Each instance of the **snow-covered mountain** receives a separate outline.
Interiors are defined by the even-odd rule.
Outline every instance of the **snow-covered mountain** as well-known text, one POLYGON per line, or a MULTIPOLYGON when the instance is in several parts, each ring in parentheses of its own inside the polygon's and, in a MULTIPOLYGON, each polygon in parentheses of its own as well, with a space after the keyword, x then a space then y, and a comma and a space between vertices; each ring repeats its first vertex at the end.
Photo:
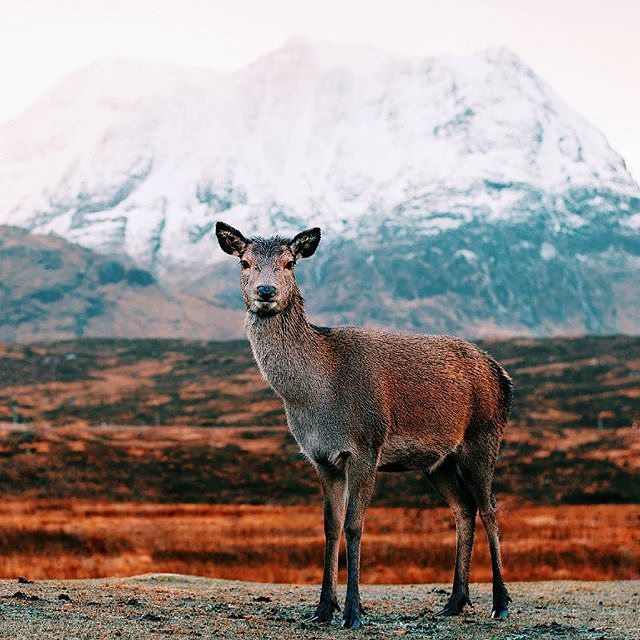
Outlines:
POLYGON ((505 49, 491 49, 471 56, 399 57, 368 48, 295 41, 232 74, 126 61, 102 61, 74 74, 34 104, 24 115, 0 128, 0 221, 40 233, 55 232, 74 242, 105 253, 124 252, 161 280, 183 283, 236 304, 236 277, 227 285, 220 279, 230 271, 210 232, 220 218, 248 233, 290 232, 319 224, 325 232, 322 252, 300 271, 307 286, 314 287, 314 309, 332 319, 471 333, 512 332, 530 333, 640 331, 640 318, 626 317, 638 309, 636 276, 640 259, 640 190, 604 137, 572 110, 516 56, 505 49), (376 283, 376 295, 361 289, 366 282, 376 283))

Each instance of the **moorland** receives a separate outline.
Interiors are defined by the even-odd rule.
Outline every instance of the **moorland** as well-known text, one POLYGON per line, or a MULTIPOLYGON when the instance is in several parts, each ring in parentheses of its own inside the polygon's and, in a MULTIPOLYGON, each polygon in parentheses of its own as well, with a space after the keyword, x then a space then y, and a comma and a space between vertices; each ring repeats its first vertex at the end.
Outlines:
MULTIPOLYGON (((318 582, 322 551, 321 499, 317 480, 286 428, 281 403, 258 374, 247 343, 168 340, 81 340, 46 343, 0 345, 0 490, 5 498, 0 512, 0 574, 5 577, 70 578, 129 575, 153 570, 280 582, 318 582)), ((512 580, 633 578, 640 576, 640 487, 640 338, 616 337, 491 341, 483 344, 513 375, 516 391, 512 418, 497 466, 495 488, 498 496, 508 579, 512 580)), ((447 581, 452 568, 455 543, 454 524, 444 504, 420 474, 380 474, 364 538, 363 581, 372 583, 447 581)), ((478 534, 472 580, 488 580, 489 563, 484 536, 478 534)))

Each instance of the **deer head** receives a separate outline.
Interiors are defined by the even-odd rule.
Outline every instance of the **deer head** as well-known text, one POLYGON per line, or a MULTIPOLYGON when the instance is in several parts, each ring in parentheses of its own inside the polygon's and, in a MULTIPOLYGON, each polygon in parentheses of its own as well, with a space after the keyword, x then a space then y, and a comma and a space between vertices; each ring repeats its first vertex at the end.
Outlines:
POLYGON ((299 233, 292 239, 275 236, 268 238, 257 237, 248 239, 238 230, 222 222, 217 222, 216 227, 216 236, 223 251, 239 258, 241 270, 241 288, 247 310, 260 316, 270 316, 284 311, 299 294, 294 272, 296 262, 300 259, 309 257, 313 255, 320 241, 321 233, 319 228, 313 228, 299 233))

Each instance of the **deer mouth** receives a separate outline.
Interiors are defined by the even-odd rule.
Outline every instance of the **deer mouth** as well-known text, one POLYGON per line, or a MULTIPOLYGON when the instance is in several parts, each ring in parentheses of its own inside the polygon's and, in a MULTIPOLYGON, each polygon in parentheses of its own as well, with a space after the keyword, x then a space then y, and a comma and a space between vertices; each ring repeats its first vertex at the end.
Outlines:
POLYGON ((256 313, 261 314, 267 314, 276 310, 278 302, 274 300, 267 301, 258 299, 253 299, 253 306, 256 313))

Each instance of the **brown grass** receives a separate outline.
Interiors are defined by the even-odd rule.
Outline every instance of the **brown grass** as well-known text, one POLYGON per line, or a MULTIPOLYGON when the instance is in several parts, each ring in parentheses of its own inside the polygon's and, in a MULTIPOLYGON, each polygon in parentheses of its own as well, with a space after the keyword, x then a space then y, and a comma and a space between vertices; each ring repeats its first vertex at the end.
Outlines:
MULTIPOLYGON (((320 507, 209 505, 102 504, 77 501, 9 501, 0 506, 0 577, 12 578, 21 575, 34 579, 122 576, 148 572, 175 572, 254 581, 311 583, 320 581, 323 539, 320 507)), ((506 574, 508 581, 555 579, 602 580, 640 578, 640 506, 593 505, 583 506, 505 508, 500 514, 506 574)), ((370 508, 363 545, 363 581, 367 583, 412 583, 449 581, 453 566, 456 533, 448 509, 370 508)), ((486 541, 479 525, 472 571, 472 581, 490 581, 490 568, 486 541)))

